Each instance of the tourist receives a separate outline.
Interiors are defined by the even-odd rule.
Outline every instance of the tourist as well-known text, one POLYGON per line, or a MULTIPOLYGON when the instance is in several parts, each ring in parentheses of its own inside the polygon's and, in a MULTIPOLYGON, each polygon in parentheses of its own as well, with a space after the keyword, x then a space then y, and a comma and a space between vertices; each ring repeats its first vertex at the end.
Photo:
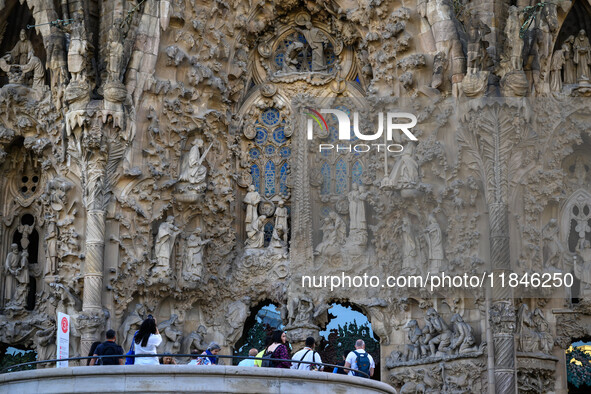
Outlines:
MULTIPOLYGON (((93 356, 95 353, 96 348, 102 343, 99 341, 97 341, 92 343, 90 350, 88 354, 89 357, 93 356)), ((86 360, 87 362, 87 366, 90 365, 91 360, 93 360, 94 359, 90 358, 86 360)))
MULTIPOLYGON (((308 337, 305 342, 305 347, 299 351, 294 354, 291 361, 300 361, 315 362, 322 363, 321 357, 315 350, 315 339, 312 337, 308 337)), ((306 370, 315 370, 313 371, 323 370, 323 366, 312 364, 293 362, 292 363, 291 369, 306 370)))
MULTIPOLYGON (((272 343, 266 350, 264 357, 269 357, 275 359, 279 359, 290 360, 289 350, 288 350, 286 333, 281 330, 277 330, 273 332, 272 343)), ((265 363, 264 359, 261 365, 264 367, 269 367, 282 368, 287 369, 291 367, 291 363, 288 361, 271 361, 270 365, 265 363)))
POLYGON ((162 357, 161 362, 160 364, 165 365, 177 365, 177 364, 173 357, 169 355, 167 355, 162 357))
MULTIPOLYGON (((255 360, 253 359, 243 359, 243 360, 239 362, 238 366, 250 367, 254 367, 255 365, 255 360)), ((257 356, 258 352, 259 351, 255 348, 253 348, 249 350, 249 357, 253 357, 257 356)))
POLYGON ((191 354, 193 354, 196 356, 192 356, 191 359, 187 365, 197 365, 197 361, 199 357, 197 356, 199 353, 200 352, 196 349, 192 349, 194 350, 191 350, 191 354))
POLYGON ((335 367, 334 366, 333 373, 347 375, 347 371, 345 371, 342 367, 344 367, 346 361, 345 358, 345 354, 342 354, 342 360, 335 364, 341 367, 335 367))
MULTIPOLYGON (((355 351, 351 351, 346 358, 345 369, 352 368, 366 373, 370 377, 374 375, 375 363, 371 355, 365 351, 365 344, 362 339, 358 339, 355 344, 355 351)), ((348 375, 352 376, 356 376, 369 377, 361 374, 359 374, 349 369, 348 375)))
POLYGON ((261 367, 262 365, 262 359, 265 353, 267 348, 271 345, 272 341, 272 335, 267 335, 265 342, 264 348, 258 353, 257 354, 255 358, 254 365, 256 367, 261 367))
POLYGON ((208 347, 207 350, 202 353, 202 356, 208 356, 206 357, 199 357, 196 361, 196 365, 218 365, 218 360, 217 355, 221 349, 220 345, 215 342, 211 342, 208 347))
MULTIPOLYGON (((155 319, 150 314, 148 317, 141 325, 134 339, 135 347, 135 355, 151 354, 156 355, 157 353, 157 347, 162 343, 162 338, 158 330, 155 319)), ((135 365, 159 365, 158 357, 154 356, 155 357, 135 357, 135 365)))
POLYGON ((122 356, 124 352, 122 347, 116 344, 116 334, 114 330, 110 329, 106 332, 106 341, 96 347, 96 349, 94 352, 93 357, 99 357, 91 359, 90 365, 123 365, 123 357, 118 358, 116 357, 111 357, 99 358, 102 356, 109 356, 120 355, 122 356))

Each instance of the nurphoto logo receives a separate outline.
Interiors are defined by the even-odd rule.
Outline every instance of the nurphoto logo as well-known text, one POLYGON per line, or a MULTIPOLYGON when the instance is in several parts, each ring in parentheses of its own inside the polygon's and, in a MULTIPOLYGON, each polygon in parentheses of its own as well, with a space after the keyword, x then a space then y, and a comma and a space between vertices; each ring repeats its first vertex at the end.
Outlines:
POLYGON ((377 130, 374 134, 362 134, 359 127, 359 112, 353 112, 353 127, 351 127, 351 120, 346 112, 336 109, 331 109, 323 108, 318 111, 306 106, 307 112, 304 113, 309 117, 307 121, 307 140, 313 140, 314 136, 314 123, 316 123, 323 135, 328 136, 330 133, 327 122, 322 114, 331 114, 336 117, 338 124, 338 140, 345 142, 352 140, 351 130, 357 139, 363 141, 377 141, 383 139, 384 129, 386 130, 385 139, 385 143, 376 143, 341 144, 323 143, 319 144, 319 152, 331 150, 336 150, 336 152, 357 152, 362 153, 377 150, 377 152, 382 152, 386 150, 393 153, 399 153, 403 151, 404 147, 398 143, 388 143, 394 140, 395 132, 400 133, 413 142, 418 140, 410 129, 417 125, 417 117, 413 114, 405 112, 379 112, 377 130), (386 119, 385 124, 384 128, 384 118, 386 119))

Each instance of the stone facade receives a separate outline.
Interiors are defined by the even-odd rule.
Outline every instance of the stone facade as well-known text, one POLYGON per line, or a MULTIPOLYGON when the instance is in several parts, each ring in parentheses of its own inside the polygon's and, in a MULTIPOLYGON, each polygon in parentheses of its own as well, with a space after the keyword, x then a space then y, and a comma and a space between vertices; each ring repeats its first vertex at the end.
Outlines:
POLYGON ((245 322, 256 306, 268 301, 280 306, 290 340, 298 345, 309 335, 317 336, 328 320, 327 309, 332 302, 347 302, 363 310, 381 341, 381 378, 403 392, 566 392, 565 350, 572 340, 591 335, 591 131, 590 14, 581 0, 550 3, 425 0, 407 3, 374 1, 216 1, 66 2, 2 0, 0 22, 0 255, 2 259, 0 342, 35 348, 42 359, 54 357, 56 311, 72 316, 71 355, 84 355, 109 327, 118 330, 120 343, 129 344, 143 317, 150 313, 157 317, 167 351, 185 352, 215 339, 229 351, 242 335, 245 322), (312 98, 331 100, 344 111, 368 113, 385 97, 404 98, 418 115, 417 141, 406 145, 402 156, 318 154, 308 143, 301 114, 312 98), (385 288, 302 288, 302 275, 367 274, 379 276, 438 272, 444 269, 455 275, 474 272, 572 274, 578 285, 567 291, 562 287, 537 290, 503 288, 435 291, 385 288))

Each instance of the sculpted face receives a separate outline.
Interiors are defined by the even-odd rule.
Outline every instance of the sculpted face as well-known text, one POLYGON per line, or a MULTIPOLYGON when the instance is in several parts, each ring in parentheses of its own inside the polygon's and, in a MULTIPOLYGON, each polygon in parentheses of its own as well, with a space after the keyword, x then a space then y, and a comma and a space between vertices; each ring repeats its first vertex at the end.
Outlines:
POLYGON ((21 41, 25 41, 26 39, 26 34, 24 29, 22 29, 19 36, 21 41))

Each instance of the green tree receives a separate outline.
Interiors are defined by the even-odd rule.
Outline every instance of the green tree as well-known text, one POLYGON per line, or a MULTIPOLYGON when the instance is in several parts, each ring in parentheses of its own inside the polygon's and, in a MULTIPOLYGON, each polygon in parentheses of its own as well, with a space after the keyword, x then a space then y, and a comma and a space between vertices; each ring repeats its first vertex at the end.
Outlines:
POLYGON ((566 351, 567 374, 568 383, 577 388, 582 388, 586 386, 586 389, 591 389, 591 355, 588 353, 577 348, 573 348, 573 351, 566 351))

